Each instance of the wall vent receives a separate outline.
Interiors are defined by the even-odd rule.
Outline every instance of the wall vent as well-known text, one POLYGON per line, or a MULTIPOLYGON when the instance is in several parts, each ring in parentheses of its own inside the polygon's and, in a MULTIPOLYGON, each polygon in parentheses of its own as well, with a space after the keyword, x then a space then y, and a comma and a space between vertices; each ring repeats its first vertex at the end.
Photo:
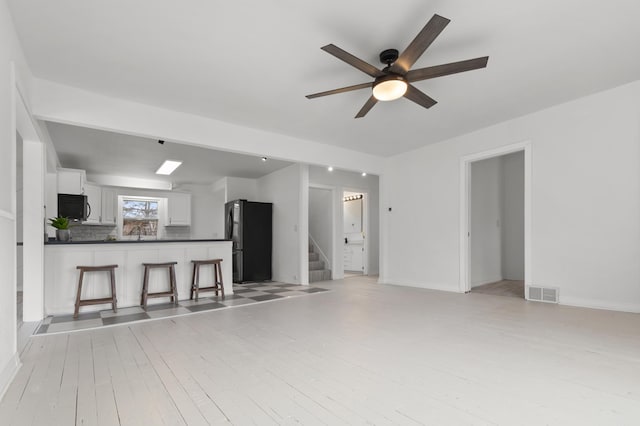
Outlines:
POLYGON ((542 287, 532 286, 528 286, 528 300, 535 301, 550 303, 558 303, 559 290, 556 288, 542 287))

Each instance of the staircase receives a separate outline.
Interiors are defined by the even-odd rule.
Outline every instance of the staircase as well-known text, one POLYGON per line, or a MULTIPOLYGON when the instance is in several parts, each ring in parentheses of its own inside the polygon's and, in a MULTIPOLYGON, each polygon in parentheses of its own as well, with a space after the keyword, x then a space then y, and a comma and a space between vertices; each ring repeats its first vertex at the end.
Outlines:
POLYGON ((316 253, 312 244, 309 244, 309 283, 323 281, 331 280, 331 270, 325 268, 325 261, 320 260, 319 253, 316 253))

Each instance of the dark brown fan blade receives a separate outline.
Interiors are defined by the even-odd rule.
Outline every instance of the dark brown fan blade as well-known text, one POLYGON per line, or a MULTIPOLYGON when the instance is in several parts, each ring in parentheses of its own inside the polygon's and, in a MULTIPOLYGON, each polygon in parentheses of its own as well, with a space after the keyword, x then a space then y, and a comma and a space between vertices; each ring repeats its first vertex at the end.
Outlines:
POLYGON ((433 42, 448 24, 451 20, 435 14, 410 44, 400 55, 396 61, 391 67, 391 71, 402 74, 406 73, 417 60, 433 42))
POLYGON ((428 109, 437 103, 436 101, 412 85, 410 83, 404 96, 404 97, 428 109))
POLYGON ((365 88, 372 87, 373 81, 369 83, 364 83, 356 85, 341 88, 323 92, 316 93, 314 94, 306 95, 306 98, 311 99, 324 96, 342 93, 365 88))
POLYGON ((487 67, 488 57, 481 57, 474 59, 456 62, 435 66, 428 67, 409 71, 405 77, 409 82, 413 82, 464 72, 487 67))
POLYGON ((375 105, 378 101, 373 95, 372 95, 358 113, 355 117, 356 118, 361 118, 365 116, 375 105))
POLYGON ((358 58, 338 47, 332 44, 330 44, 320 48, 324 51, 331 54, 341 60, 365 73, 372 77, 377 77, 382 75, 381 71, 372 65, 358 58))

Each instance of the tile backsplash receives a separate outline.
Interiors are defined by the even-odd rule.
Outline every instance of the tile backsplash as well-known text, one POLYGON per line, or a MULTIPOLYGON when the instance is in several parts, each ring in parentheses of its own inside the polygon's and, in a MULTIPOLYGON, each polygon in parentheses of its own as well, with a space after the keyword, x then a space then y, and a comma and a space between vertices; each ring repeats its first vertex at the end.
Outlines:
POLYGON ((191 235, 191 230, 189 226, 173 226, 171 227, 165 227, 165 239, 190 239, 191 235))
MULTIPOLYGON (((72 241, 99 241, 109 239, 118 239, 118 231, 116 226, 79 225, 71 226, 71 237, 72 241)), ((178 227, 164 227, 164 236, 161 236, 160 239, 191 239, 191 230, 189 226, 182 226, 178 227)))
POLYGON ((78 225, 71 227, 71 239, 74 241, 105 240, 109 237, 117 238, 117 226, 106 226, 84 225, 78 225))

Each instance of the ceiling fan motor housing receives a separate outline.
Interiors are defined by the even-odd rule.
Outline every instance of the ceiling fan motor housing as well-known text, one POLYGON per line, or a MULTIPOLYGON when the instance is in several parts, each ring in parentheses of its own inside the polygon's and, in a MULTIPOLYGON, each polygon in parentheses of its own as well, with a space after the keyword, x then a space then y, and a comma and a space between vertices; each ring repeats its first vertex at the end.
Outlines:
POLYGON ((379 54, 380 62, 389 65, 393 64, 398 58, 400 52, 396 49, 387 49, 383 51, 379 54))

